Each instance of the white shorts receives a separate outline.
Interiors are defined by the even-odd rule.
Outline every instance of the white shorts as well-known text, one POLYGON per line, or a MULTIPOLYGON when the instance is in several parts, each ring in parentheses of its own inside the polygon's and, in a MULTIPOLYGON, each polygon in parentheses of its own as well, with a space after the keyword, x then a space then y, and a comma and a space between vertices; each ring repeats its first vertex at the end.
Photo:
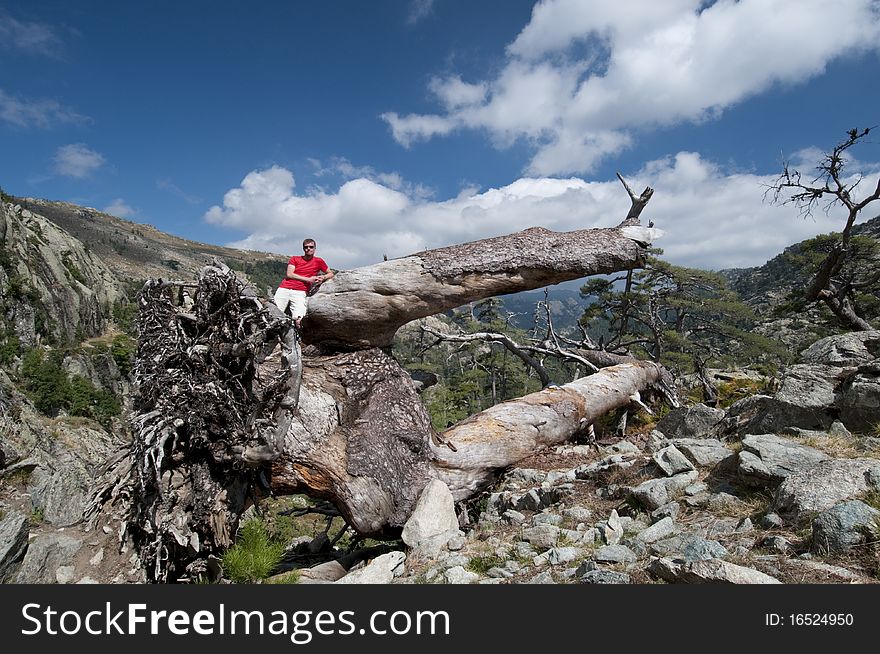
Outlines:
POLYGON ((277 307, 283 312, 290 306, 290 313, 294 319, 306 316, 308 299, 305 291, 289 289, 280 287, 276 291, 274 297, 274 301, 277 307))

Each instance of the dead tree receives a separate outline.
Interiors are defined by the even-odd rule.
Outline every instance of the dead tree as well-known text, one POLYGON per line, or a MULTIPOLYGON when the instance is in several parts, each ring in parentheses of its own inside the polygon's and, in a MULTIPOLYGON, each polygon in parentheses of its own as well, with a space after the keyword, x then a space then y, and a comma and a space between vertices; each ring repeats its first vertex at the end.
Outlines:
POLYGON ((857 313, 854 301, 855 292, 877 283, 876 273, 872 271, 868 279, 859 279, 841 274, 851 248, 852 229, 860 213, 874 202, 880 200, 880 179, 872 192, 857 201, 854 191, 863 179, 860 175, 852 182, 847 181, 845 174, 846 152, 868 136, 870 128, 849 130, 846 139, 835 146, 816 168, 817 173, 811 180, 805 181, 799 171, 792 168, 786 161, 782 173, 775 183, 766 190, 765 197, 770 196, 774 202, 785 204, 792 203, 798 207, 804 217, 810 216, 815 208, 825 202, 825 212, 841 205, 847 213, 840 239, 819 266, 806 291, 807 302, 822 302, 839 318, 854 330, 862 331, 874 329, 870 323, 857 313))
POLYGON ((395 331, 406 322, 481 298, 539 287, 584 276, 633 269, 643 265, 653 231, 639 226, 638 215, 653 192, 649 187, 638 197, 627 187, 634 207, 619 227, 558 233, 535 227, 512 235, 433 250, 337 274, 312 300, 303 331, 310 355, 302 359, 288 319, 222 265, 205 267, 188 301, 179 299, 180 283, 149 281, 140 297, 136 432, 132 451, 117 466, 96 495, 93 511, 118 501, 129 508, 129 531, 153 580, 170 581, 202 574, 231 542, 244 508, 264 494, 303 493, 332 502, 359 536, 397 538, 426 484, 434 478, 444 481, 458 501, 490 487, 499 472, 541 448, 564 442, 608 411, 628 405, 639 392, 661 382, 664 371, 652 362, 628 361, 566 384, 499 404, 437 434, 407 372, 386 352, 395 331))

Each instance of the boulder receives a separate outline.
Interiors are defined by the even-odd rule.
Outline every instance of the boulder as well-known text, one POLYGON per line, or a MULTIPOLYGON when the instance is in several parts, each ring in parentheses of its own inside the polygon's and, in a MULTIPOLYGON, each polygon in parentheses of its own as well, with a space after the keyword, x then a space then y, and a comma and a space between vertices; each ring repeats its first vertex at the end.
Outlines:
POLYGON ((818 340, 803 351, 800 356, 800 362, 805 363, 844 367, 858 366, 880 357, 880 330, 847 333, 831 336, 818 340))
POLYGON ((674 560, 666 558, 659 558, 652 561, 647 568, 648 572, 671 583, 716 583, 739 584, 780 584, 777 579, 759 571, 727 562, 720 559, 712 559, 690 562, 674 560))
POLYGON ((673 445, 670 445, 654 453, 653 458, 655 463, 666 475, 670 477, 682 472, 694 470, 693 464, 673 445))
POLYGON ((30 544, 18 572, 15 583, 24 584, 49 584, 60 583, 59 572, 62 579, 68 578, 63 568, 69 565, 75 554, 81 549, 82 541, 57 532, 37 536, 30 544))
POLYGON ((738 474, 743 484, 754 487, 764 487, 781 483, 784 479, 794 473, 810 469, 819 463, 831 459, 828 455, 814 448, 796 442, 791 439, 770 434, 748 435, 742 441, 743 449, 739 454, 738 474))
POLYGON ((692 407, 683 407, 672 411, 657 423, 656 429, 669 438, 698 438, 705 437, 715 425, 721 421, 725 411, 709 407, 704 404, 698 404, 692 407))
POLYGON ((364 567, 351 572, 333 583, 339 584, 389 584, 393 580, 396 570, 404 563, 406 556, 403 552, 393 551, 382 555, 372 560, 364 567))
POLYGON ((858 431, 873 431, 880 420, 880 360, 859 366, 855 374, 847 379, 841 386, 837 402, 841 420, 851 429, 858 431))
POLYGON ((816 512, 824 511, 843 501, 858 497, 868 492, 880 490, 880 460, 863 458, 861 459, 836 459, 823 462, 807 470, 789 476, 781 483, 769 508, 789 520, 799 522, 810 517, 816 512))
POLYGON ((25 552, 28 543, 29 523, 27 516, 15 511, 7 513, 0 522, 0 583, 5 583, 14 573, 25 552))
POLYGON ((452 495, 446 485, 441 481, 434 479, 425 486, 411 515, 403 527, 402 536, 404 543, 428 557, 436 556, 447 542, 459 534, 459 524, 452 495))
POLYGON ((858 499, 838 504, 830 509, 819 514, 812 522, 813 537, 812 542, 812 551, 822 555, 844 553, 851 547, 865 542, 869 534, 876 534, 880 525, 880 512, 858 499))
POLYGON ((702 439, 679 438, 672 441, 674 445, 696 465, 702 467, 713 467, 735 455, 734 452, 723 444, 720 440, 708 438, 702 439))
POLYGON ((685 488, 698 478, 697 471, 689 471, 668 478, 649 480, 629 490, 631 494, 639 503, 650 511, 654 510, 674 500, 682 495, 685 488))

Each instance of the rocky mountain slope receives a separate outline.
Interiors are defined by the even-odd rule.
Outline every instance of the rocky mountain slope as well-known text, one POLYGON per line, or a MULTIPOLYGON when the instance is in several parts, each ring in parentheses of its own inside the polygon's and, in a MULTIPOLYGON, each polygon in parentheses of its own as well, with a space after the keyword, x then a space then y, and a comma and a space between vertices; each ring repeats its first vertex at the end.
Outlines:
MULTIPOLYGON (((794 316, 792 311, 785 311, 785 304, 790 300, 792 291, 804 287, 803 273, 795 263, 814 246, 814 240, 810 239, 790 246, 761 266, 741 269, 731 269, 719 271, 744 302, 753 308, 762 319, 761 333, 776 336, 794 350, 800 350, 816 339, 831 334, 829 325, 835 322, 829 311, 812 306, 794 316)), ((853 227, 853 237, 864 237, 880 243, 880 215, 853 227)), ((867 267, 880 266, 880 257, 862 264, 867 267)))
POLYGON ((131 222, 93 209, 61 202, 24 198, 15 201, 22 209, 43 217, 81 243, 88 244, 89 250, 120 278, 141 283, 147 278, 187 279, 214 257, 222 258, 232 269, 241 269, 245 264, 280 263, 282 272, 287 259, 276 254, 235 249, 201 243, 184 239, 159 231, 151 225, 131 222))

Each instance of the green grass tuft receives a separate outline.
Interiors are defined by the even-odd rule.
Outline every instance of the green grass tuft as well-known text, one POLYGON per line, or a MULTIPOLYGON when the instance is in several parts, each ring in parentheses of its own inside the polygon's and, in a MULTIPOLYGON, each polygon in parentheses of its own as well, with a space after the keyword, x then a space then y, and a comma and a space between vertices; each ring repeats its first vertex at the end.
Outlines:
POLYGON ((235 583, 256 583, 268 577, 277 566, 280 561, 284 551, 284 546, 276 541, 271 540, 265 527, 259 519, 251 519, 241 526, 236 543, 223 555, 222 564, 225 577, 235 583))

